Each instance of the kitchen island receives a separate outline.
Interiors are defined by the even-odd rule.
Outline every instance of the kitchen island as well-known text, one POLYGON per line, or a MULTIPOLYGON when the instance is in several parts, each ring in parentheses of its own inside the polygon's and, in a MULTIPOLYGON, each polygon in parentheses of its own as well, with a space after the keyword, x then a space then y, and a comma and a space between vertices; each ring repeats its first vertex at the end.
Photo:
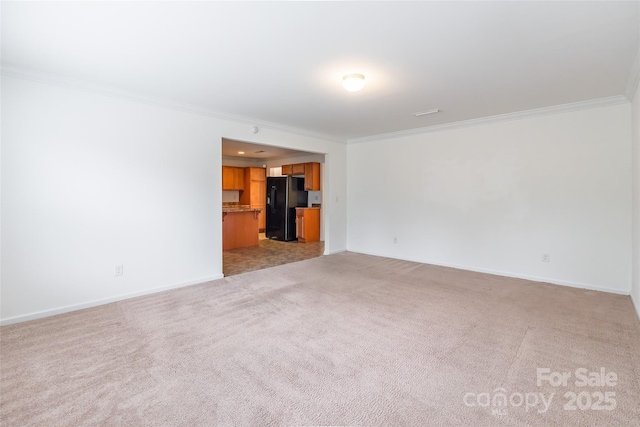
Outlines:
POLYGON ((262 209, 258 208, 252 208, 248 206, 223 206, 222 211, 223 235, 223 250, 227 250, 244 247, 257 246, 259 241, 259 225, 258 218, 262 209))

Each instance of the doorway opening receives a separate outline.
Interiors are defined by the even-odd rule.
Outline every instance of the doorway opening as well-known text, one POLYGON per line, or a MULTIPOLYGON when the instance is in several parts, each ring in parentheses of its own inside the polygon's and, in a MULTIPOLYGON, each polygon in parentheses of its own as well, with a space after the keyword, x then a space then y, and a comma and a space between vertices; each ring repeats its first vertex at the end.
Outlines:
POLYGON ((325 177, 325 154, 302 151, 223 138, 222 143, 222 217, 223 275, 228 276, 322 256, 324 252, 324 211, 322 207, 325 177))

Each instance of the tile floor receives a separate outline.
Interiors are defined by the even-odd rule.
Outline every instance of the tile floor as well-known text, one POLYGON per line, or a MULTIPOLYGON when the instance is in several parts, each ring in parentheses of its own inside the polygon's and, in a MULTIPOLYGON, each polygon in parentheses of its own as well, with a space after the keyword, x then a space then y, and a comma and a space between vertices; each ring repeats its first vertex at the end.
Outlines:
POLYGON ((265 239, 261 237, 258 246, 223 251, 223 272, 225 276, 229 276, 270 267, 322 256, 324 252, 324 242, 297 243, 297 241, 289 242, 284 242, 265 239))

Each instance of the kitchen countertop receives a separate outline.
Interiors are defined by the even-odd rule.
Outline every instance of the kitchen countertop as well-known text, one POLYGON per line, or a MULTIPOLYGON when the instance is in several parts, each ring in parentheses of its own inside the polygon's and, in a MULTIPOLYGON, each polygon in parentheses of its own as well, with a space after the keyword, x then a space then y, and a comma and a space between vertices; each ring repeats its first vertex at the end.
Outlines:
POLYGON ((244 212, 258 212, 262 211, 262 208, 251 208, 250 206, 238 205, 236 206, 224 206, 222 207, 222 211, 223 213, 244 212))

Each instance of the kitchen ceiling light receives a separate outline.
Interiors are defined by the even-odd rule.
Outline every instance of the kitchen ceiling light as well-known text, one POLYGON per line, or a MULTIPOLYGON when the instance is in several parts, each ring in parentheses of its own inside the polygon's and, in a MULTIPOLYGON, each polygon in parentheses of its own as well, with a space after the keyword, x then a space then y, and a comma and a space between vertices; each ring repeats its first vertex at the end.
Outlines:
POLYGON ((244 151, 240 151, 239 150, 238 154, 242 155, 246 153, 244 151))
POLYGON ((353 92, 357 91, 363 88, 365 84, 365 76, 362 74, 355 73, 353 74, 348 74, 343 77, 343 87, 347 90, 353 92))

